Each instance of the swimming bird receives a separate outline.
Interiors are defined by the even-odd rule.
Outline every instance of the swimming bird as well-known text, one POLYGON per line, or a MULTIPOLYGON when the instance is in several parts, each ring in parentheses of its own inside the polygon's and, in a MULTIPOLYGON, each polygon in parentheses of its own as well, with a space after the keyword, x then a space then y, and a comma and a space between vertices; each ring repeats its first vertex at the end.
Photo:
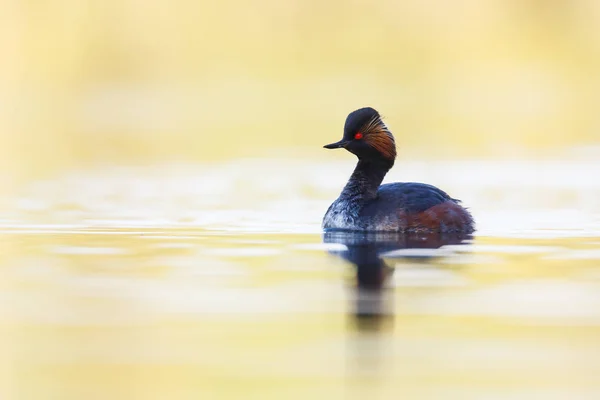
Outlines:
POLYGON ((394 136, 375 109, 366 107, 351 112, 345 121, 343 137, 340 141, 323 146, 327 149, 344 148, 358 157, 358 162, 353 172, 338 198, 330 206, 323 219, 322 227, 326 230, 417 232, 453 232, 470 233, 475 230, 474 221, 470 213, 462 206, 460 201, 451 197, 439 188, 428 184, 411 182, 400 182, 381 185, 386 174, 393 167, 396 157, 396 148, 394 136))

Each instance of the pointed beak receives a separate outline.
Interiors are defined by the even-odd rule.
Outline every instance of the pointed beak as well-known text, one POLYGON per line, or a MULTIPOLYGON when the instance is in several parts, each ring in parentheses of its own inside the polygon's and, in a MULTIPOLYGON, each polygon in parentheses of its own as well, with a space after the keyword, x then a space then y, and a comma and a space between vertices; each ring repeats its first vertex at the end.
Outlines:
POLYGON ((333 149, 342 148, 346 146, 348 142, 349 141, 344 141, 343 139, 335 143, 328 144, 324 146, 323 147, 327 149, 333 149))

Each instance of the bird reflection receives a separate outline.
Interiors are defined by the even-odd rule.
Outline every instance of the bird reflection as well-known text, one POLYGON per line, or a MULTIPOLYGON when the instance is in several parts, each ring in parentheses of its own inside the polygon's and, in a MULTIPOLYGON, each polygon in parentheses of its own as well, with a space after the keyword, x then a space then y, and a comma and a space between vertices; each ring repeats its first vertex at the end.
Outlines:
MULTIPOLYGON (((353 302, 353 320, 359 330, 380 330, 393 315, 393 303, 388 283, 393 273, 393 269, 388 262, 394 260, 395 256, 387 257, 385 253, 401 249, 434 249, 451 244, 462 244, 472 236, 464 234, 442 234, 438 233, 424 234, 412 234, 373 232, 350 232, 334 231, 324 233, 324 243, 344 244, 345 250, 330 252, 353 264, 355 271, 355 280, 353 302)), ((422 260, 432 258, 432 255, 425 254, 420 256, 413 256, 422 260)))

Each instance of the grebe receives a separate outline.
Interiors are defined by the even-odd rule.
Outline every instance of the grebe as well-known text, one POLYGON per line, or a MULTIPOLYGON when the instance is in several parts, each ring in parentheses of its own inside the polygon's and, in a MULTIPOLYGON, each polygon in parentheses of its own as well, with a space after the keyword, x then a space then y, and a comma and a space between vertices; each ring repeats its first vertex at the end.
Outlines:
POLYGON ((416 232, 455 232, 470 233, 474 231, 474 220, 468 211, 460 205, 460 201, 452 198, 445 192, 431 185, 413 182, 381 184, 386 174, 393 166, 396 156, 396 149, 394 137, 375 109, 368 107, 356 110, 349 114, 345 122, 343 140, 323 146, 328 149, 344 148, 358 157, 358 164, 338 198, 331 204, 324 217, 322 227, 327 230, 416 232))

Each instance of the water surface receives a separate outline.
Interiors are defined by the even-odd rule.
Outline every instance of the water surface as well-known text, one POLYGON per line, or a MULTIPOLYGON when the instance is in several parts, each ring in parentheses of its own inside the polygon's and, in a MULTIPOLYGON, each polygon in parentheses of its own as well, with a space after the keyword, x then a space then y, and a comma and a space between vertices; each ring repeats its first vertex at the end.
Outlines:
POLYGON ((279 159, 238 161, 209 165, 160 165, 82 170, 29 184, 7 201, 1 217, 0 346, 4 359, 0 366, 1 398, 35 399, 298 398, 597 398, 600 394, 600 209, 600 182, 589 177, 600 175, 600 163, 593 161, 399 163, 387 181, 409 179, 436 184, 465 201, 478 221, 479 231, 472 237, 322 234, 319 224, 322 214, 343 185, 353 162, 309 163, 279 159))

